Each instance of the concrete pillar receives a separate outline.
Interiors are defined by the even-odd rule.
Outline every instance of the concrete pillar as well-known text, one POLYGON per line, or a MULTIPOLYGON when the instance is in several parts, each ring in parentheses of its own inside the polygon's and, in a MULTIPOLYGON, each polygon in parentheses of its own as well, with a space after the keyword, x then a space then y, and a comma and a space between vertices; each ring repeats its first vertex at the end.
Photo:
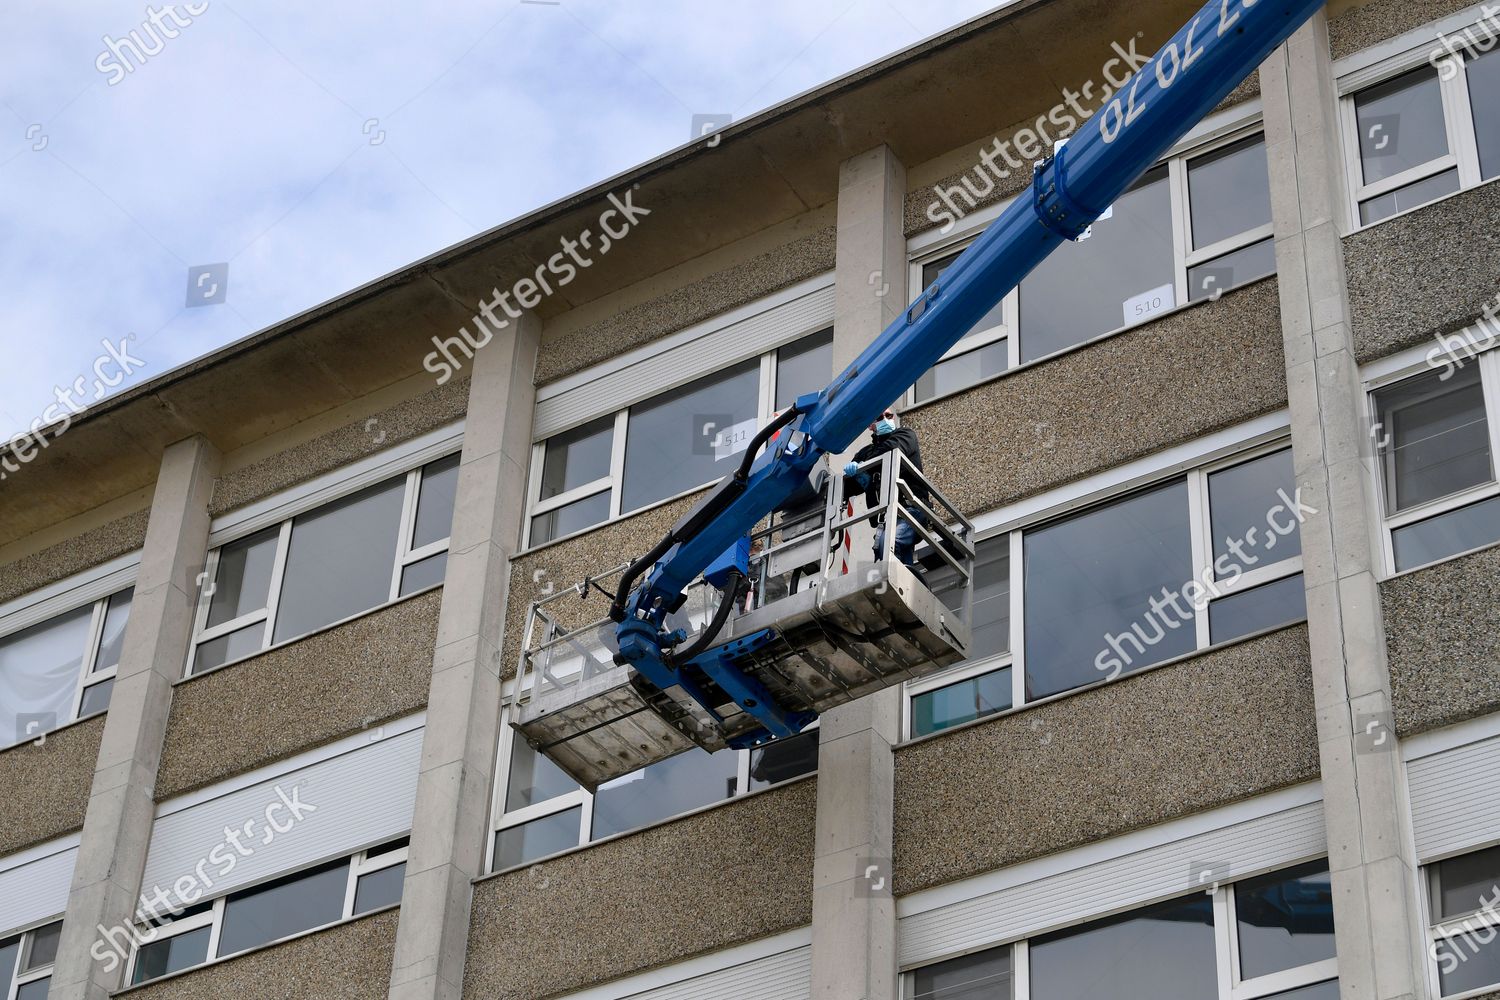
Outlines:
POLYGON ((1296 473, 1305 501, 1322 512, 1302 525, 1302 545, 1341 989, 1344 1000, 1401 1000, 1428 996, 1423 964, 1416 870, 1399 748, 1391 723, 1391 692, 1377 586, 1379 509, 1368 467, 1371 450, 1352 336, 1340 231, 1344 199, 1337 108, 1328 42, 1326 12, 1320 12, 1262 66, 1261 75, 1296 473))
MULTIPOLYGON (((815 845, 812 945, 812 997, 816 1000, 896 1000, 898 994, 895 905, 891 889, 893 774, 892 746, 900 739, 901 693, 899 686, 823 714, 821 725, 815 845)), ((903 223, 906 170, 886 146, 853 157, 841 165, 837 225, 834 369, 841 370, 905 308, 907 267, 903 223)), ((856 538, 857 555, 868 557, 869 541, 856 538)), ((846 459, 834 459, 835 472, 846 459)))
POLYGON ((121 655, 90 794, 49 995, 56 1000, 103 1000, 121 985, 125 962, 117 956, 101 961, 90 955, 102 928, 129 928, 135 911, 154 817, 154 791, 174 682, 181 677, 191 636, 198 575, 205 562, 209 523, 208 507, 220 457, 211 444, 199 435, 170 446, 163 454, 121 655))
POLYGON ((451 538, 390 991, 391 998, 434 1000, 461 997, 471 904, 471 881, 482 873, 499 724, 501 653, 510 560, 517 548, 524 507, 535 391, 533 380, 541 321, 526 313, 480 351, 474 361, 451 538))

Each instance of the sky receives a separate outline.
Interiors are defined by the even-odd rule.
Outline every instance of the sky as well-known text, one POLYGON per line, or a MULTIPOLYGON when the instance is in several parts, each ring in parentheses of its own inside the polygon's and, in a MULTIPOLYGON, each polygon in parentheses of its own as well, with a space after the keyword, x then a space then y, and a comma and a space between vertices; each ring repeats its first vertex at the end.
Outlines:
POLYGON ((79 403, 117 392, 686 142, 696 114, 746 116, 993 8, 1000 0, 446 0, 428 5, 372 0, 293 4, 274 0, 202 0, 163 7, 81 0, 58 4, 19 0, 0 66, 0 438, 57 415, 55 389, 80 383, 79 403))

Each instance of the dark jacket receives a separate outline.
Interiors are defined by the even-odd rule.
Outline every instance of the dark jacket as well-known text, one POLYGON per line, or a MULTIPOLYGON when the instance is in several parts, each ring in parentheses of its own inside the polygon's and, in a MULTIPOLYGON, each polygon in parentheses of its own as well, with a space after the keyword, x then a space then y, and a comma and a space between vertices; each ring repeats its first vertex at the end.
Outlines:
MULTIPOLYGON (((914 431, 902 426, 889 434, 874 436, 869 443, 854 454, 853 461, 862 463, 895 449, 902 451, 916 469, 922 471, 922 463, 918 438, 914 431)), ((867 506, 873 507, 881 501, 881 477, 880 466, 871 468, 857 480, 846 476, 844 480, 844 496, 846 500, 863 487, 867 506)), ((923 503, 930 506, 930 492, 922 481, 913 481, 909 484, 912 494, 923 503)))

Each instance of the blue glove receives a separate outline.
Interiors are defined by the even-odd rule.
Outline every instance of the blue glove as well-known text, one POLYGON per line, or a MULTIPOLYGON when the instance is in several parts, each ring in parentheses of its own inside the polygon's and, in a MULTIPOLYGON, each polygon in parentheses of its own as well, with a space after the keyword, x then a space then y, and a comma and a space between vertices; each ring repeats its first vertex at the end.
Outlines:
POLYGON ((859 476, 859 464, 850 460, 845 466, 843 471, 845 476, 853 478, 859 476))

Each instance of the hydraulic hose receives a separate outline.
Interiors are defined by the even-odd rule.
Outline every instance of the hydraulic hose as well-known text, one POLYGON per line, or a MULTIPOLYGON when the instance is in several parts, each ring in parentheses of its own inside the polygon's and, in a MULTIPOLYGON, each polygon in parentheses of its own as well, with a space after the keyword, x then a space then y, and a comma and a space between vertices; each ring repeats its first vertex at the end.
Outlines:
POLYGON ((737 570, 732 570, 721 601, 710 623, 687 645, 665 653, 664 660, 671 666, 689 661, 709 648, 723 629, 744 591, 748 579, 737 570))

